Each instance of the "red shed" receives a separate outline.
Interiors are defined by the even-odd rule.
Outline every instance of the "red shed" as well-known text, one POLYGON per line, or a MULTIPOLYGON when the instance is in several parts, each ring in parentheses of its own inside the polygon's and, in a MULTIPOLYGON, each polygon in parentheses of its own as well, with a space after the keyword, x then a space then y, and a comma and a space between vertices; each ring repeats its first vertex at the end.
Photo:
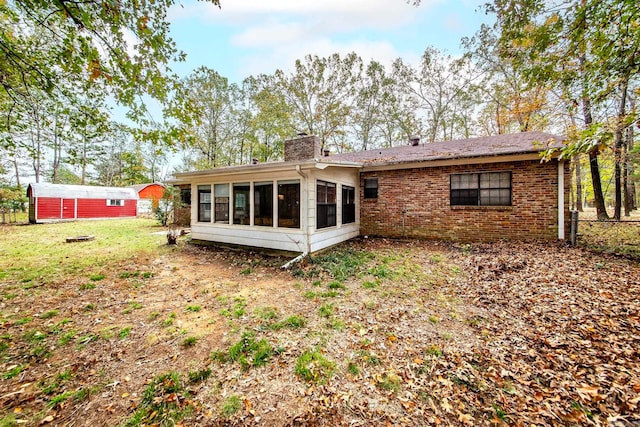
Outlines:
POLYGON ((111 187, 41 183, 31 183, 27 189, 27 196, 29 200, 29 222, 38 223, 65 220, 99 218, 113 218, 136 217, 138 194, 134 189, 130 188, 111 187))
POLYGON ((146 183, 144 184, 135 184, 128 187, 133 189, 137 192, 139 197, 138 210, 138 214, 151 214, 153 210, 159 206, 159 202, 162 198, 166 189, 161 183, 146 183))

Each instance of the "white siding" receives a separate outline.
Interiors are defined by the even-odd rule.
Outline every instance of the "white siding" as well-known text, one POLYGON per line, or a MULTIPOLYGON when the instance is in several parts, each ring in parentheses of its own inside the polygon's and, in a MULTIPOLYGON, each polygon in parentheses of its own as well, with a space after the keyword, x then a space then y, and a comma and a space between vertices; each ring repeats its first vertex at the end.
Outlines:
POLYGON ((293 252, 304 252, 305 248, 304 237, 302 230, 292 229, 249 226, 206 224, 197 223, 192 225, 191 233, 193 239, 239 245, 265 248, 293 252))
MULTIPOLYGON (((276 185, 278 181, 295 180, 300 181, 300 229, 209 223, 198 222, 198 213, 197 196, 192 204, 191 226, 193 239, 295 252, 314 252, 336 244, 359 235, 359 217, 355 216, 357 222, 341 226, 341 185, 348 185, 356 188, 356 195, 359 184, 359 170, 355 168, 346 168, 330 167, 323 170, 308 168, 303 169, 301 174, 297 173, 293 164, 290 171, 267 172, 226 176, 219 175, 208 177, 199 177, 192 181, 192 194, 197 195, 197 187, 199 185, 222 183, 250 183, 253 189, 253 183, 271 181, 276 185), (316 179, 337 183, 337 226, 316 230, 316 179)), ((356 212, 359 212, 359 201, 356 202, 356 212)), ((277 208, 274 204, 274 217, 277 208)), ((253 190, 250 197, 253 199, 253 190)), ((274 203, 277 196, 274 194, 274 203)), ((278 191, 274 188, 274 193, 278 191)))

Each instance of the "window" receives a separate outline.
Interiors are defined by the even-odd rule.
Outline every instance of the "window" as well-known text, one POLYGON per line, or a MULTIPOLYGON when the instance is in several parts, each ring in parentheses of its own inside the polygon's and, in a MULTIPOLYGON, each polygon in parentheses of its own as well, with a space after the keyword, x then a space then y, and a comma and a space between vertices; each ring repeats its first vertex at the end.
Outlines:
POLYGON ((295 228, 300 228, 300 185, 299 181, 278 181, 278 227, 295 228))
POLYGON ((259 226, 273 226, 273 183, 270 182, 266 183, 254 183, 254 225, 259 226))
POLYGON ((346 224, 355 222, 355 188, 353 187, 342 185, 342 224, 346 224))
POLYGON ((371 178, 369 179, 365 179, 364 182, 364 198, 367 199, 374 199, 378 197, 378 179, 376 178, 371 178))
POLYGON ((229 224, 229 184, 214 184, 214 222, 218 223, 222 223, 229 224))
POLYGON ((234 208, 233 221, 234 224, 246 225, 250 225, 250 185, 247 183, 233 184, 233 204, 234 208))
POLYGON ((512 202, 511 199, 511 172, 486 172, 488 173, 462 174, 452 174, 450 177, 450 204, 453 206, 457 205, 474 206, 510 206, 512 202))
POLYGON ((122 199, 107 199, 106 203, 107 205, 108 206, 124 206, 124 200, 122 199))
POLYGON ((211 185, 198 185, 198 222, 211 222, 211 185))
POLYGON ((188 188, 181 188, 180 191, 180 198, 182 206, 190 206, 191 204, 191 189, 190 187, 188 188))
POLYGON ((316 209, 317 229, 325 228, 336 225, 336 185, 337 184, 323 181, 317 181, 316 202, 316 209))

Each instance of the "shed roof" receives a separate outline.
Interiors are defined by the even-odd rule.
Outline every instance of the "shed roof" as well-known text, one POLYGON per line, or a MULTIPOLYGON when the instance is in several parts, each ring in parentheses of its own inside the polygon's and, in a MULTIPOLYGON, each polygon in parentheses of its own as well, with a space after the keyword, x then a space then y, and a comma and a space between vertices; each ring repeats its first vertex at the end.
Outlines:
POLYGON ((415 146, 410 145, 331 155, 330 158, 334 161, 344 161, 359 162, 367 166, 442 160, 450 160, 457 159, 539 153, 551 146, 559 146, 564 138, 553 134, 540 132, 522 132, 522 133, 498 135, 439 142, 426 143, 415 146))
POLYGON ((80 199, 138 199, 138 194, 136 190, 132 188, 114 187, 79 185, 56 184, 46 183, 32 183, 28 185, 27 194, 36 197, 54 197, 80 199))
POLYGON ((160 183, 154 182, 150 183, 136 184, 134 184, 127 187, 127 188, 131 188, 135 189, 138 193, 148 187, 156 185, 161 187, 164 188, 164 185, 160 183))

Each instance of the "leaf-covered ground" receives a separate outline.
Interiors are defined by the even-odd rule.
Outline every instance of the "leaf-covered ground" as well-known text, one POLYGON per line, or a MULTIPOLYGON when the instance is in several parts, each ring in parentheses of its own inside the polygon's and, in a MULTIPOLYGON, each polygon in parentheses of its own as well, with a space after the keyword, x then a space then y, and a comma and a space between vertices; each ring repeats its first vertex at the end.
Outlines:
POLYGON ((329 251, 286 273, 279 269, 286 259, 265 257, 254 253, 200 248, 182 243, 175 252, 164 251, 104 265, 99 273, 79 274, 35 288, 7 278, 1 279, 0 356, 0 425, 345 425, 638 425, 640 421, 640 264, 625 258, 599 254, 552 243, 461 244, 359 240, 329 251))

